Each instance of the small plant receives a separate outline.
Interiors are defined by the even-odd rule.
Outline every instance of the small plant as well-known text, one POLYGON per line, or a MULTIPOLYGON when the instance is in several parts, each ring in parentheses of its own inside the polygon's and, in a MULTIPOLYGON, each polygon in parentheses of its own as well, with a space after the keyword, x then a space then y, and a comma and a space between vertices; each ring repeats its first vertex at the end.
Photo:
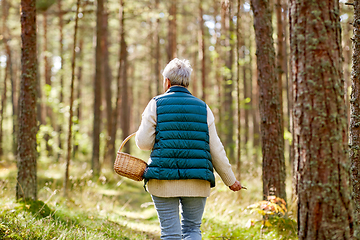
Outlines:
POLYGON ((296 239, 296 222, 292 219, 288 218, 287 211, 286 202, 282 199, 275 196, 268 196, 269 199, 258 202, 247 207, 248 210, 250 210, 250 213, 257 213, 262 217, 258 220, 249 220, 247 227, 249 228, 256 225, 261 224, 260 233, 261 237, 265 232, 270 231, 274 231, 278 233, 279 239, 296 239))
MULTIPOLYGON (((268 200, 264 200, 251 205, 246 208, 250 209, 250 213, 254 213, 255 212, 261 215, 262 217, 262 225, 268 227, 272 226, 272 225, 268 219, 272 216, 284 217, 287 213, 286 202, 282 199, 275 196, 268 196, 268 200)), ((254 223, 253 219, 251 220, 251 227, 254 223)))

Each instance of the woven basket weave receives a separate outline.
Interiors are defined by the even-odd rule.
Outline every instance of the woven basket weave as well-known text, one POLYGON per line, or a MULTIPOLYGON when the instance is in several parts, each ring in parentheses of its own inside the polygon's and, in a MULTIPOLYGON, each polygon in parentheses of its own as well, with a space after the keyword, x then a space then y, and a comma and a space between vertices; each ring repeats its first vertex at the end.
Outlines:
POLYGON ((136 181, 140 181, 143 180, 143 174, 147 166, 146 162, 129 154, 121 152, 121 151, 123 147, 131 137, 132 137, 137 133, 132 133, 134 134, 129 135, 122 143, 117 153, 117 156, 114 164, 114 168, 115 172, 121 176, 123 176, 131 179, 136 181))

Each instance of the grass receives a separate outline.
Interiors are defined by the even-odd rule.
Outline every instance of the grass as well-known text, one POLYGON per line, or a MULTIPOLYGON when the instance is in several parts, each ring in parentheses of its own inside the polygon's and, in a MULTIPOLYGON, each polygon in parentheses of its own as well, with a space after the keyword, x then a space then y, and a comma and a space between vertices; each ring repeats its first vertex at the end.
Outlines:
MULTIPOLYGON (((15 239, 33 240, 38 239, 114 239, 160 239, 160 232, 157 216, 149 194, 143 190, 142 182, 136 182, 117 176, 110 167, 103 169, 100 177, 94 181, 90 170, 90 166, 84 162, 72 163, 70 175, 71 188, 66 198, 64 197, 62 186, 63 182, 64 163, 50 163, 40 159, 38 165, 38 201, 16 202, 15 197, 16 175, 16 165, 12 162, 0 162, 0 239, 10 240, 15 239)), ((287 218, 281 217, 276 217, 270 220, 271 226, 263 227, 261 215, 255 215, 247 210, 247 206, 261 200, 261 186, 256 176, 244 176, 243 184, 248 187, 248 190, 235 193, 229 191, 219 179, 207 202, 202 227, 203 239, 296 239, 296 224, 290 211, 287 218)))

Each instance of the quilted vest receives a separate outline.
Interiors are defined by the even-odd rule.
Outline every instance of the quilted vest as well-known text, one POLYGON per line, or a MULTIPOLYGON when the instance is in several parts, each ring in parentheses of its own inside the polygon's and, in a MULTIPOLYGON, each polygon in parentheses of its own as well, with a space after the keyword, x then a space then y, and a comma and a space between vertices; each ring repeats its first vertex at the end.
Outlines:
POLYGON ((172 86, 165 94, 155 97, 157 108, 157 122, 155 134, 155 142, 150 157, 150 161, 144 175, 145 180, 154 179, 165 180, 198 179, 206 180, 211 183, 211 187, 215 187, 215 177, 214 177, 209 144, 209 133, 207 121, 207 108, 205 103, 192 95, 186 88, 178 86, 172 86))

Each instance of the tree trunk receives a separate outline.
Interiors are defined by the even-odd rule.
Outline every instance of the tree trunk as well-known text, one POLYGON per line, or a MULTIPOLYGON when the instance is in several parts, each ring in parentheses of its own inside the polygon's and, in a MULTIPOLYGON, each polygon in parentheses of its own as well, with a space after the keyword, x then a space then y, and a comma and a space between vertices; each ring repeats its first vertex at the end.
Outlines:
POLYGON ((18 101, 16 93, 17 93, 17 81, 14 75, 13 64, 11 49, 9 47, 8 51, 9 59, 8 59, 10 66, 10 71, 11 91, 12 111, 13 116, 12 137, 12 151, 15 157, 16 156, 17 156, 17 148, 18 128, 18 101))
POLYGON ((233 100, 232 96, 233 86, 233 75, 232 71, 233 59, 233 51, 234 47, 232 41, 233 30, 232 9, 232 1, 224 0, 221 3, 222 35, 224 38, 223 44, 224 50, 223 52, 225 61, 226 70, 223 76, 224 105, 222 106, 224 109, 224 115, 223 120, 224 127, 223 129, 225 138, 224 143, 225 148, 231 162, 235 161, 234 160, 234 150, 233 131, 234 127, 233 120, 233 100))
POLYGON ((253 157, 255 163, 259 163, 259 155, 258 153, 261 148, 261 141, 260 124, 259 101, 260 97, 259 96, 259 87, 255 78, 256 76, 257 78, 257 68, 256 63, 254 64, 252 49, 255 49, 254 45, 257 45, 251 40, 250 39, 248 44, 249 54, 249 83, 252 89, 251 92, 251 105, 249 106, 251 110, 250 114, 252 119, 253 125, 253 133, 252 131, 253 139, 253 152, 254 150, 253 157))
POLYGON ((360 71, 360 0, 355 0, 354 3, 353 36, 353 51, 352 62, 353 60, 351 77, 352 83, 352 89, 350 103, 350 151, 351 173, 352 193, 352 197, 354 204, 354 222, 357 224, 356 229, 356 234, 359 238, 360 232, 359 226, 360 224, 360 75, 359 77, 360 71))
POLYGON ((260 0, 252 0, 251 3, 254 15, 254 24, 257 55, 259 98, 259 104, 261 123, 261 133, 263 161, 263 194, 264 198, 270 195, 274 195, 283 199, 286 201, 286 196, 285 181, 286 177, 284 157, 284 144, 282 130, 282 115, 280 99, 280 90, 278 87, 278 81, 275 69, 275 52, 272 35, 273 33, 270 7, 268 1, 260 0))
POLYGON ((103 66, 102 62, 103 58, 103 54, 101 46, 101 38, 103 34, 102 23, 104 11, 104 4, 103 0, 97 0, 97 12, 96 35, 96 54, 95 58, 96 60, 95 67, 94 90, 94 107, 93 140, 92 167, 93 173, 96 177, 100 172, 100 144, 101 122, 101 96, 102 88, 103 66))
MULTIPOLYGON (((155 26, 155 32, 154 36, 155 42, 155 57, 154 68, 155 72, 156 88, 156 95, 159 95, 162 91, 162 84, 161 84, 163 80, 162 78, 160 64, 161 59, 160 50, 160 19, 158 15, 157 18, 155 26)), ((158 10, 159 8, 159 0, 155 0, 155 9, 158 10)))
MULTIPOLYGON (((121 43, 121 53, 120 55, 122 60, 121 75, 121 101, 120 106, 121 106, 120 110, 122 137, 124 140, 129 134, 130 136, 130 116, 131 116, 129 100, 129 92, 127 78, 127 58, 128 54, 127 50, 127 46, 125 38, 125 31, 122 32, 121 43)), ((130 153, 131 149, 130 148, 130 144, 126 144, 123 149, 124 152, 130 153)))
POLYGON ((168 56, 168 61, 170 61, 177 56, 177 24, 176 20, 177 10, 177 0, 174 0, 170 1, 169 15, 168 22, 168 52, 167 50, 168 56))
MULTIPOLYGON (((43 28, 44 32, 43 37, 43 45, 44 65, 44 72, 45 84, 51 87, 51 67, 49 62, 48 53, 47 31, 48 26, 47 21, 48 23, 47 16, 47 11, 46 9, 43 13, 43 28)), ((45 123, 52 127, 53 124, 52 111, 51 107, 47 104, 45 104, 45 112, 46 114, 45 119, 45 123)), ((46 151, 49 157, 53 155, 53 151, 52 147, 49 143, 51 137, 48 131, 44 135, 44 139, 46 143, 46 151)), ((46 94, 50 94, 47 91, 46 94)), ((45 102, 47 102, 46 99, 45 102)), ((47 95, 46 98, 48 97, 47 95)))
MULTIPOLYGON (((5 75, 8 77, 4 77, 5 81, 10 77, 11 89, 12 112, 13 113, 12 120, 13 120, 12 139, 12 151, 15 157, 17 154, 17 128, 18 122, 17 115, 16 86, 16 81, 14 76, 12 51, 8 42, 8 40, 12 38, 11 35, 10 31, 7 25, 7 22, 9 10, 10 5, 9 7, 7 0, 3 0, 2 3, 2 9, 3 31, 3 41, 5 45, 5 49, 7 57, 5 75)), ((6 88, 6 84, 4 81, 4 88, 6 88)), ((4 101, 4 106, 6 106, 5 102, 4 101)), ((2 128, 2 123, 1 126, 2 128)))
MULTIPOLYGON (((7 94, 6 95, 7 89, 7 81, 10 70, 9 66, 12 64, 9 61, 9 55, 10 55, 8 51, 7 52, 7 62, 6 66, 4 79, 3 86, 3 93, 1 99, 0 121, 0 156, 3 156, 3 130, 4 114, 6 110, 6 106, 7 94)), ((7 42, 6 45, 8 45, 7 42)))
POLYGON ((106 107, 106 119, 107 133, 107 137, 104 155, 104 163, 112 164, 112 152, 115 152, 114 147, 111 143, 111 134, 113 125, 112 112, 112 90, 111 92, 112 78, 111 69, 109 63, 109 41, 108 34, 109 36, 108 29, 108 13, 105 13, 103 23, 103 46, 102 44, 104 56, 103 60, 104 68, 104 88, 106 107))
MULTIPOLYGON (((241 53, 243 65, 242 68, 242 72, 243 86, 244 90, 243 91, 244 113, 244 143, 245 149, 244 153, 247 158, 249 153, 248 153, 250 134, 250 120, 252 109, 251 102, 252 104, 253 99, 251 98, 252 94, 252 79, 247 76, 247 70, 246 55, 246 50, 247 50, 249 45, 248 45, 250 41, 249 42, 245 41, 246 37, 245 35, 242 41, 242 43, 243 47, 241 53)), ((250 34, 246 36, 249 38, 250 34)))
POLYGON ((277 27, 277 53, 276 58, 278 86, 280 92, 279 93, 279 99, 281 114, 281 119, 282 123, 281 126, 282 136, 284 133, 284 129, 283 108, 283 96, 282 98, 283 90, 283 84, 282 84, 285 71, 284 66, 286 62, 283 50, 284 48, 284 34, 282 14, 282 0, 276 0, 275 9, 276 9, 277 27))
POLYGON ((299 240, 308 239, 329 240, 352 239, 353 233, 353 215, 349 190, 349 161, 346 154, 347 146, 347 126, 346 109, 344 101, 344 85, 342 73, 341 41, 339 11, 339 2, 330 0, 319 1, 305 0, 298 1, 291 0, 290 29, 292 74, 294 91, 294 145, 295 149, 294 164, 296 171, 296 177, 298 201, 298 230, 299 240))
POLYGON ((37 131, 36 112, 37 88, 36 90, 37 76, 37 56, 36 49, 37 45, 36 40, 36 9, 35 0, 21 0, 21 27, 22 49, 21 64, 22 62, 22 71, 20 89, 19 129, 18 148, 18 161, 17 165, 18 169, 16 191, 16 199, 37 199, 37 170, 36 135, 37 131))
POLYGON ((7 2, 3 0, 2 5, 2 19, 3 23, 2 27, 3 37, 3 41, 5 46, 6 56, 6 65, 4 77, 3 94, 1 100, 0 121, 0 156, 4 155, 3 154, 3 124, 4 114, 6 106, 6 101, 7 81, 8 77, 11 73, 12 68, 11 55, 10 47, 8 43, 8 29, 6 25, 6 22, 8 18, 8 10, 7 2))
POLYGON ((78 14, 79 16, 80 2, 82 0, 77 0, 77 6, 75 19, 74 34, 74 42, 72 52, 71 78, 70 95, 70 106, 69 111, 70 111, 68 124, 68 128, 67 149, 66 168, 65 172, 64 185, 64 194, 66 197, 69 185, 69 170, 71 154, 72 144, 71 146, 72 134, 72 123, 73 113, 74 91, 75 72, 76 54, 77 35, 78 27, 78 18, 79 20, 78 14))
MULTIPOLYGON (((62 0, 58 0, 59 20, 59 28, 60 40, 59 38, 60 43, 59 48, 60 46, 59 52, 59 56, 61 60, 61 64, 59 72, 60 76, 59 75, 60 81, 60 87, 59 102, 61 105, 64 101, 63 93, 64 81, 64 71, 63 73, 64 65, 64 53, 63 34, 63 15, 62 4, 62 0)), ((62 123, 58 124, 58 148, 59 146, 58 161, 61 157, 61 153, 63 148, 62 129, 62 123)))
POLYGON ((78 82, 77 87, 77 92, 76 97, 78 104, 77 102, 76 114, 77 122, 77 126, 76 130, 74 134, 74 138, 73 157, 75 158, 77 152, 79 148, 79 144, 77 140, 76 141, 76 137, 79 133, 82 119, 82 99, 81 101, 82 96, 82 92, 83 84, 82 86, 83 78, 83 59, 84 53, 83 55, 84 49, 84 38, 81 30, 79 36, 80 37, 79 42, 78 62, 80 63, 78 67, 77 78, 78 82))
POLYGON ((236 27, 237 43, 236 48, 237 56, 236 54, 237 60, 237 65, 236 63, 237 69, 237 80, 236 78, 237 85, 236 83, 237 89, 237 122, 237 143, 236 150, 237 148, 236 160, 237 178, 240 182, 241 180, 241 133, 241 97, 240 99, 241 93, 240 78, 242 66, 240 65, 241 59, 241 55, 240 53, 242 45, 242 38, 241 33, 240 33, 242 29, 241 22, 242 13, 241 12, 242 1, 238 0, 237 3, 237 25, 236 23, 237 29, 236 27))
POLYGON ((199 57, 201 64, 201 88, 202 90, 201 99, 206 102, 207 97, 206 96, 206 67, 205 62, 206 64, 205 40, 205 36, 203 12, 203 0, 200 0, 199 3, 199 22, 200 26, 199 43, 199 57))

